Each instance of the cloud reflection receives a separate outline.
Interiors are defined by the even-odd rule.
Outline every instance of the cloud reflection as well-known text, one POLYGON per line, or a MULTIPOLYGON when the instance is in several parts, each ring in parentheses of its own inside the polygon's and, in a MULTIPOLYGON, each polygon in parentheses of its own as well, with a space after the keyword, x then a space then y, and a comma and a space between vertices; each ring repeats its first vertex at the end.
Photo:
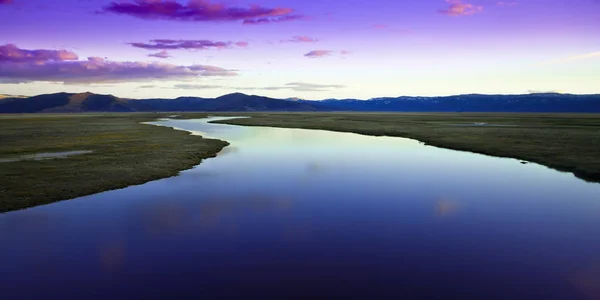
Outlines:
POLYGON ((435 204, 435 215, 439 217, 446 217, 455 214, 458 210, 458 204, 456 201, 446 198, 442 197, 437 200, 435 204))
POLYGON ((576 271, 574 275, 571 280, 576 289, 587 297, 592 300, 600 300, 600 261, 590 264, 589 265, 576 271))
POLYGON ((235 233, 236 222, 232 222, 231 218, 248 215, 248 213, 256 213, 261 212, 273 214, 282 214, 290 210, 292 206, 292 199, 288 197, 272 197, 259 195, 219 197, 184 202, 175 200, 146 205, 131 212, 131 218, 132 226, 140 224, 148 234, 153 235, 176 234, 188 231, 207 230, 216 231, 220 230, 229 233, 235 233))
POLYGON ((121 240, 116 242, 110 243, 106 246, 100 250, 100 261, 103 268, 107 271, 114 271, 119 269, 122 267, 125 260, 126 249, 125 242, 121 240))

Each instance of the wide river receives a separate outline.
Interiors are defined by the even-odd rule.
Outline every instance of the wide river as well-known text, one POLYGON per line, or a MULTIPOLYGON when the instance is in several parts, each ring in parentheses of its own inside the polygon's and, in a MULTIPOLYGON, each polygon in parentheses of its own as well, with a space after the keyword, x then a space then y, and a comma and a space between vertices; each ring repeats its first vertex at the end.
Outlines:
POLYGON ((204 120, 163 120, 156 123, 231 142, 219 155, 177 176, 140 185, 0 215, 0 299, 351 299, 600 299, 600 186, 535 164, 521 164, 519 160, 492 157, 425 146, 414 140, 323 131, 211 124, 204 120))

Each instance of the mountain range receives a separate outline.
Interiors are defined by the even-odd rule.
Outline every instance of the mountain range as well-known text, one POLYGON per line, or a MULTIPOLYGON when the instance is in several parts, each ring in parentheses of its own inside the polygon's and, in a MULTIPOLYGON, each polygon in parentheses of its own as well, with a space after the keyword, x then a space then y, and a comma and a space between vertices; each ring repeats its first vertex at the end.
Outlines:
POLYGON ((367 100, 349 99, 304 100, 297 98, 279 99, 239 93, 234 93, 215 98, 183 97, 172 99, 155 98, 149 99, 137 99, 119 98, 112 95, 104 95, 85 92, 87 93, 63 93, 47 94, 29 97, 0 94, 0 113, 53 113, 84 112, 143 112, 166 111, 304 111, 357 111, 380 112, 555 112, 600 113, 600 94, 583 95, 552 93, 541 93, 517 95, 492 95, 474 94, 433 97, 412 97, 408 96, 375 98, 367 100))

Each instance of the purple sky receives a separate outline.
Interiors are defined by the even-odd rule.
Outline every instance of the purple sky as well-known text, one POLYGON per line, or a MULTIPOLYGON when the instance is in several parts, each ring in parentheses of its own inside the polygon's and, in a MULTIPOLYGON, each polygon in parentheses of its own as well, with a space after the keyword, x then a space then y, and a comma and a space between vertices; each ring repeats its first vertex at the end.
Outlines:
POLYGON ((275 97, 299 97, 308 99, 337 98, 362 98, 407 95, 442 95, 468 93, 519 93, 555 91, 575 93, 600 93, 600 0, 529 0, 525 1, 457 0, 427 0, 399 1, 383 0, 305 1, 239 0, 118 0, 0 0, 0 93, 29 95, 63 91, 108 93, 123 97, 141 97, 216 96, 236 91, 275 97))

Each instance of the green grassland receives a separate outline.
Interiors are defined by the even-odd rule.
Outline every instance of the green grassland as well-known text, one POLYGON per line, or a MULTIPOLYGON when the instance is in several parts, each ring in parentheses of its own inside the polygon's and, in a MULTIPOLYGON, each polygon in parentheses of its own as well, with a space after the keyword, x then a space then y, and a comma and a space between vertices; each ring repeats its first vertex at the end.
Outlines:
MULTIPOLYGON (((205 158, 214 157, 228 142, 204 138, 170 128, 140 124, 175 113, 106 113, 102 114, 42 114, 0 115, 0 159, 36 153, 81 150, 90 150, 94 153, 47 160, 0 163, 0 212, 15 210, 129 186, 176 175, 179 171, 193 167, 205 158)), ((251 116, 251 119, 236 119, 216 122, 229 124, 330 130, 377 136, 396 136, 416 139, 430 145, 503 157, 510 157, 538 163, 563 171, 572 172, 578 177, 589 181, 600 182, 600 115, 588 114, 520 114, 380 113, 230 113, 210 113, 222 116, 251 116), (461 126, 479 122, 507 126, 461 126)), ((179 113, 180 118, 204 118, 207 113, 179 113)))
POLYGON ((320 129, 377 136, 395 136, 415 139, 429 145, 502 157, 509 157, 537 163, 562 171, 571 172, 580 178, 589 181, 600 182, 600 114, 536 114, 514 113, 285 113, 273 114, 256 113, 249 119, 236 119, 216 122, 248 126, 264 126, 294 128, 320 129), (461 126, 481 122, 501 126, 461 126))
POLYGON ((90 150, 94 153, 71 156, 67 158, 34 161, 26 160, 16 162, 0 163, 0 212, 15 210, 142 183, 157 179, 176 175, 179 171, 193 167, 205 158, 215 156, 227 143, 223 141, 192 136, 188 132, 174 130, 170 128, 140 124, 140 122, 151 121, 169 114, 56 114, 30 115, 0 115, 0 158, 39 153, 78 150, 90 150))

